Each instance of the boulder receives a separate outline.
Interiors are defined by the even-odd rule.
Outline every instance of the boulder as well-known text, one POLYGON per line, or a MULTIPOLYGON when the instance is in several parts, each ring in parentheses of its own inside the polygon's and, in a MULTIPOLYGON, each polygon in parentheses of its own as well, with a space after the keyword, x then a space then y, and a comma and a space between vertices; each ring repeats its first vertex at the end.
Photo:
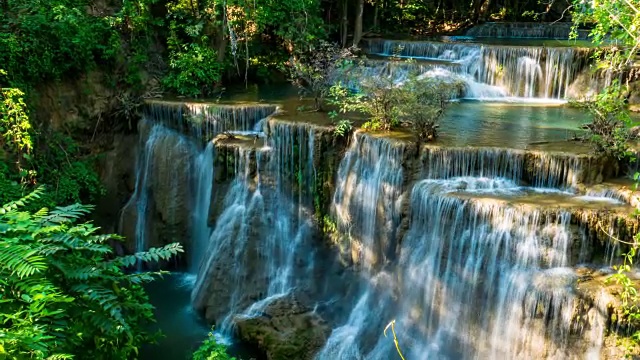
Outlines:
POLYGON ((235 321, 238 336, 244 342, 256 347, 265 354, 269 360, 300 359, 312 359, 325 343, 330 333, 330 329, 323 319, 310 308, 302 304, 296 297, 291 295, 274 300, 255 316, 236 316, 235 321))

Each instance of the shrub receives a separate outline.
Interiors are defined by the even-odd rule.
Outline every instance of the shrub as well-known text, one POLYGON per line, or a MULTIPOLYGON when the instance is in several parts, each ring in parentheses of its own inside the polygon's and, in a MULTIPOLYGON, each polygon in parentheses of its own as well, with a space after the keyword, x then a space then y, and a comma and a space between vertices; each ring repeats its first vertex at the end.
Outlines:
POLYGON ((193 360, 236 360, 236 358, 231 356, 227 354, 227 350, 225 346, 217 342, 215 338, 213 333, 209 333, 207 338, 196 351, 193 355, 193 360))
POLYGON ((464 85, 458 81, 447 81, 439 79, 429 78, 420 79, 414 77, 404 84, 401 98, 399 103, 401 118, 404 122, 410 124, 419 142, 432 141, 437 138, 437 129, 439 126, 438 122, 443 116, 452 98, 459 94, 464 85))
POLYGON ((369 120, 363 124, 363 129, 374 130, 389 130, 404 123, 412 127, 419 142, 434 140, 437 135, 438 120, 442 117, 450 99, 460 92, 463 84, 457 81, 448 81, 431 78, 420 79, 416 76, 412 76, 402 84, 394 85, 391 79, 382 77, 362 81, 361 92, 355 93, 339 85, 333 86, 331 90, 331 103, 337 105, 341 113, 356 112, 366 115, 369 120))

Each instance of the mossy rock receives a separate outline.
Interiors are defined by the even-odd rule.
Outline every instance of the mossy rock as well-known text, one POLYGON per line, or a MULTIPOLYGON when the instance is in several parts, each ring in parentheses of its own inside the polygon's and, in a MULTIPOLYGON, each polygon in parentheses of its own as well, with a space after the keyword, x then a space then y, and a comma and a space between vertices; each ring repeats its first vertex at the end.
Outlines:
POLYGON ((258 348, 271 360, 298 359, 313 359, 315 355, 322 347, 330 334, 330 330, 323 319, 309 308, 303 305, 293 296, 277 299, 267 306, 259 316, 251 317, 239 316, 235 318, 235 322, 238 335, 242 341, 258 348))

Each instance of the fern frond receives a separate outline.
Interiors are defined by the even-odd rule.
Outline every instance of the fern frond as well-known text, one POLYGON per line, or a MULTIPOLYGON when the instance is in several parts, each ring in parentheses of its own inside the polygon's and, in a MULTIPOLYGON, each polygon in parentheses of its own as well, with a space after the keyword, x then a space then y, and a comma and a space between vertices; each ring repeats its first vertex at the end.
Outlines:
POLYGON ((41 195, 44 191, 44 186, 40 186, 35 189, 30 193, 18 200, 10 202, 4 205, 0 209, 0 215, 3 215, 9 212, 16 210, 21 207, 23 207, 35 199, 39 199, 41 195))
POLYGON ((0 267, 4 268, 21 278, 27 277, 47 269, 46 259, 42 256, 38 250, 26 245, 11 243, 9 243, 0 248, 0 267))
POLYGON ((72 222, 84 216, 89 213, 93 209, 92 205, 73 204, 68 206, 62 207, 56 207, 54 210, 50 211, 49 216, 43 217, 43 221, 47 223, 59 224, 72 222))
POLYGON ((100 278, 104 280, 108 278, 104 273, 104 269, 100 267, 94 265, 90 266, 79 267, 75 266, 69 267, 62 263, 54 260, 51 261, 51 265, 56 267, 62 272, 67 279, 72 280, 82 280, 82 281, 94 278, 100 278))
POLYGON ((160 275, 156 273, 152 272, 147 272, 143 273, 138 273, 128 274, 127 277, 131 283, 138 285, 154 281, 160 275))
POLYGON ((74 359, 74 357, 73 355, 65 354, 54 354, 56 355, 52 355, 46 358, 46 360, 65 360, 74 359))
POLYGON ((93 242, 83 238, 83 234, 77 234, 79 231, 74 231, 75 227, 64 232, 56 233, 48 237, 41 240, 43 243, 50 244, 57 244, 65 247, 70 250, 75 250, 77 251, 84 250, 95 253, 106 254, 110 254, 113 250, 109 245, 100 243, 93 242))
MULTIPOLYGON (((80 284, 72 287, 72 290, 76 292, 85 299, 92 302, 98 306, 101 307, 104 312, 110 315, 111 319, 108 320, 117 323, 124 328, 128 328, 128 325, 122 313, 119 299, 112 289, 108 289, 103 287, 94 287, 84 284, 80 284)), ((102 326, 106 327, 112 325, 110 324, 103 323, 102 326)))
POLYGON ((159 248, 152 248, 145 252, 138 252, 132 255, 124 256, 112 260, 113 263, 123 267, 127 267, 132 266, 139 261, 147 263, 150 262, 157 262, 161 260, 167 260, 179 253, 183 252, 182 246, 178 243, 172 243, 159 248))

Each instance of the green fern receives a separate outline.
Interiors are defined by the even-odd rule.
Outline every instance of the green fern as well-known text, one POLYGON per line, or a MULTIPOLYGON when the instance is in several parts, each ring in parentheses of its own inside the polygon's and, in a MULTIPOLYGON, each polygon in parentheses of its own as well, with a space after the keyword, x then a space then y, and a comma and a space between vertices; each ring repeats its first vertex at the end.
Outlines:
POLYGON ((72 357, 126 359, 135 357, 141 344, 153 339, 154 335, 147 332, 148 323, 153 320, 153 309, 141 285, 161 276, 163 272, 128 274, 123 270, 139 261, 148 262, 166 261, 183 250, 177 243, 128 256, 113 258, 113 250, 109 245, 109 239, 122 240, 120 236, 98 234, 99 228, 90 223, 75 223, 90 213, 92 207, 79 204, 31 213, 21 210, 27 204, 41 195, 41 189, 17 201, 0 207, 0 358, 17 359, 25 358, 58 360, 72 357))

